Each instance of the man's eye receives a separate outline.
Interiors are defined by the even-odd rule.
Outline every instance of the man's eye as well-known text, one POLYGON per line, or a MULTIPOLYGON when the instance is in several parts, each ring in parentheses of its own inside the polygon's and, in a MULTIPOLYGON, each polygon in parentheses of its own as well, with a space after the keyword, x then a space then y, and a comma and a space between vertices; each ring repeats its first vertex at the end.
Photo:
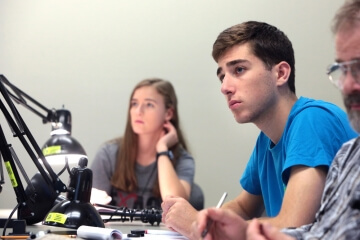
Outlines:
POLYGON ((242 73, 245 69, 242 67, 236 67, 235 70, 236 73, 242 73))
POLYGON ((226 75, 220 75, 219 78, 220 82, 222 83, 225 76, 226 75))
POLYGON ((146 106, 148 107, 152 107, 155 106, 151 103, 147 103, 146 106))
POLYGON ((356 71, 360 71, 360 61, 358 61, 358 62, 354 64, 354 69, 356 69, 356 71))

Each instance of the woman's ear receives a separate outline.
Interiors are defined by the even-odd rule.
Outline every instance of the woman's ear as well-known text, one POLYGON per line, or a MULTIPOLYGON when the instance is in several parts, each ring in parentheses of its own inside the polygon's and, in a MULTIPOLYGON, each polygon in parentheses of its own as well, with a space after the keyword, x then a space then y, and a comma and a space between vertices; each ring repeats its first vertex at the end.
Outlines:
POLYGON ((173 117, 173 108, 171 107, 167 109, 166 112, 165 119, 166 121, 170 121, 173 117))
POLYGON ((290 78, 291 69, 290 65, 287 62, 283 61, 276 65, 277 79, 277 85, 281 86, 287 83, 289 76, 290 78))

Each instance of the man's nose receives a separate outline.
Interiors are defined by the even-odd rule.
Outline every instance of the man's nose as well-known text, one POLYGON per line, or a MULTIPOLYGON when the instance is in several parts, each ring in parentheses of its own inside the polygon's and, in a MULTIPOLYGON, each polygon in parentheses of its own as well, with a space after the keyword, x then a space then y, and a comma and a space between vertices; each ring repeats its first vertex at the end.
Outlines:
POLYGON ((232 78, 227 76, 224 76, 223 80, 222 78, 221 88, 221 92, 225 95, 232 94, 234 92, 234 88, 232 78))
POLYGON ((348 71, 344 72, 342 84, 342 92, 345 94, 349 94, 355 91, 360 92, 360 80, 358 75, 357 72, 353 71, 353 69, 349 68, 348 71))

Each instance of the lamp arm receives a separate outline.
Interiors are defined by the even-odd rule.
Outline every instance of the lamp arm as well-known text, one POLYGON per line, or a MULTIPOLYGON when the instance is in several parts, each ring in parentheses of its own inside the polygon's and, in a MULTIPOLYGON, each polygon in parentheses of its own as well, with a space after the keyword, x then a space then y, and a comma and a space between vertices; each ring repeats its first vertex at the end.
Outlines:
POLYGON ((35 114, 42 118, 42 120, 44 124, 50 122, 55 122, 57 121, 56 110, 54 109, 49 109, 30 96, 14 85, 3 75, 1 73, 0 78, 0 80, 3 84, 8 86, 12 91, 12 93, 9 89, 5 89, 10 97, 17 103, 23 106, 35 114), (45 115, 34 108, 30 105, 28 104, 26 100, 28 100, 40 109, 46 112, 46 115, 45 115))
POLYGON ((0 150, 4 160, 5 166, 8 171, 10 179, 16 195, 17 197, 17 201, 20 202, 26 202, 28 198, 27 197, 25 193, 25 191, 18 172, 12 155, 10 150, 11 144, 10 146, 7 142, 3 131, 1 125, 0 126, 0 150))
POLYGON ((5 106, 4 102, 0 98, 0 108, 10 127, 15 137, 18 137, 30 157, 36 166, 40 173, 41 177, 39 175, 32 184, 37 184, 36 192, 32 191, 32 186, 25 191, 14 163, 14 157, 10 150, 11 145, 7 144, 2 128, 0 132, 1 138, 1 145, 0 150, 2 155, 11 180, 17 183, 16 187, 13 185, 17 198, 18 204, 20 202, 18 214, 21 219, 25 218, 29 224, 35 223, 42 219, 51 206, 41 207, 38 202, 40 198, 44 198, 40 193, 42 190, 52 198, 56 198, 61 192, 67 192, 67 187, 66 186, 55 173, 47 161, 42 152, 11 99, 8 89, 6 87, 1 76, 0 87, 0 91, 8 107, 5 106), (43 164, 42 166, 38 160, 39 157, 42 160, 43 164), (8 110, 8 108, 11 110, 12 116, 8 110))
MULTIPOLYGON (((3 168, 1 162, 0 165, 0 194, 2 191, 2 184, 4 184, 5 183, 4 176, 3 168)), ((1 154, 0 156, 0 163, 1 161, 1 154)))
MULTIPOLYGON (((24 147, 33 161, 39 171, 44 178, 46 182, 50 183, 51 182, 56 186, 60 180, 51 167, 45 158, 40 148, 36 142, 16 108, 10 98, 4 84, 0 81, 0 91, 13 114, 14 118, 16 119, 17 125, 5 106, 1 100, 0 103, 0 107, 13 132, 15 132, 15 136, 18 137, 24 147), (41 164, 39 163, 38 159, 32 150, 28 142, 25 138, 24 135, 26 136, 39 157, 42 160, 45 167, 49 174, 52 179, 49 178, 41 164), (22 131, 20 130, 22 127, 22 131)), ((66 185, 61 182, 59 187, 62 189, 57 189, 59 193, 64 191, 64 187, 66 190, 66 185)))
MULTIPOLYGON (((18 137, 30 157, 39 171, 30 181, 24 169, 13 148, 7 142, 1 124, 0 125, 0 152, 2 156, 17 198, 17 207, 18 219, 25 219, 27 224, 33 224, 44 220, 43 224, 55 226, 61 225, 56 218, 59 216, 64 216, 68 212, 75 217, 65 217, 66 221, 62 225, 69 228, 77 228, 81 225, 86 225, 100 227, 105 227, 101 217, 93 206, 89 203, 92 183, 92 171, 86 167, 87 163, 87 158, 80 159, 78 168, 70 171, 71 180, 69 188, 61 181, 58 175, 54 172, 44 154, 38 145, 15 106, 14 102, 22 105, 43 119, 43 123, 52 122, 52 136, 49 140, 57 140, 65 135, 70 135, 71 131, 71 116, 70 112, 64 109, 58 110, 50 110, 10 83, 4 76, 0 74, 0 109, 9 125, 14 137, 18 137), (19 168, 28 186, 24 189, 17 169, 19 168), (27 100, 46 112, 46 116, 28 104, 27 100), (69 200, 60 195, 61 192, 68 192, 67 196, 69 200), (55 212, 55 219, 52 218, 55 212), (42 164, 38 160, 40 157, 42 164), (43 219, 46 215, 46 221, 43 219), (60 135, 58 139, 56 135, 60 135)), ((77 143, 73 138, 65 138, 66 140, 71 139, 71 141, 77 143)), ((86 153, 79 144, 82 154, 86 153)), ((52 146, 51 144, 47 145, 48 141, 44 146, 52 146)), ((58 148, 53 148, 54 152, 58 148)))

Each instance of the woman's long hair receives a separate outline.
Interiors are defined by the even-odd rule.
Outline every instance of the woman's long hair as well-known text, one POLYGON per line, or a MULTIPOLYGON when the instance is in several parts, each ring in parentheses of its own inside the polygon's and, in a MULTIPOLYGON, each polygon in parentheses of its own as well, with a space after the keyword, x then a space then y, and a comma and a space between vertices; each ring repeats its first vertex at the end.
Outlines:
MULTIPOLYGON (((128 109, 127 123, 123 137, 116 139, 119 145, 119 150, 117 156, 117 160, 115 170, 110 183, 117 189, 127 192, 133 192, 138 189, 138 185, 135 170, 138 146, 138 135, 134 133, 131 125, 130 108, 130 104, 134 94, 137 89, 147 86, 151 86, 155 88, 158 93, 163 96, 166 110, 167 109, 173 108, 173 116, 170 121, 176 129, 179 142, 170 148, 174 155, 174 159, 172 163, 174 167, 180 155, 180 148, 187 150, 186 143, 182 132, 180 126, 177 105, 177 99, 175 91, 171 83, 161 79, 153 78, 151 79, 145 79, 137 84, 131 94, 128 109)), ((159 197, 160 193, 158 181, 157 180, 152 192, 159 197)))

